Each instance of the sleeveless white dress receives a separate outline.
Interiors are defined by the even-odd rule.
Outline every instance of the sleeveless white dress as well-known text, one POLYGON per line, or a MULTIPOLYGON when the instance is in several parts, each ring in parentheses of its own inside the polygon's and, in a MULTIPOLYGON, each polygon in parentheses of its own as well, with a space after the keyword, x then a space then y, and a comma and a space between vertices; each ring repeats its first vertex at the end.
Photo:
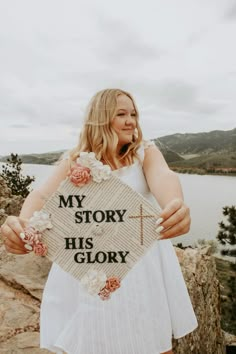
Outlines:
MULTIPOLYGON (((48 349, 57 354, 65 352, 69 354, 158 354, 172 349, 172 337, 179 338, 193 331, 198 325, 177 257, 170 239, 156 241, 145 255, 134 267, 122 281, 122 287, 117 291, 113 293, 111 299, 103 301, 97 296, 92 296, 87 293, 76 279, 64 271, 56 263, 52 265, 45 287, 41 306, 40 329, 40 347, 48 349)), ((150 145, 144 143, 139 150, 140 161, 136 160, 133 165, 121 168, 112 172, 118 177, 150 201, 156 203, 148 188, 143 172, 141 162, 144 157, 144 149, 150 145)))

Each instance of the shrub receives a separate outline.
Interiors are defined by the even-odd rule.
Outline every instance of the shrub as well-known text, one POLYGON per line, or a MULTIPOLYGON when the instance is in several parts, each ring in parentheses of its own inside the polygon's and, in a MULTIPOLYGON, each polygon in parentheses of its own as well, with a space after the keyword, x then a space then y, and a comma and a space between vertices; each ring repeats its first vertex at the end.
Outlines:
MULTIPOLYGON (((232 207, 225 206, 227 207, 223 207, 223 215, 227 217, 228 224, 227 222, 227 224, 222 221, 219 223, 220 229, 217 236, 217 240, 223 245, 235 246, 236 244, 236 206, 230 206, 232 207)), ((221 251, 222 255, 227 255, 231 256, 236 257, 236 249, 232 249, 232 247, 230 248, 226 248, 221 251)))
POLYGON ((10 189, 13 195, 20 195, 25 198, 30 192, 29 187, 31 183, 35 180, 35 177, 25 176, 22 175, 22 161, 18 156, 17 154, 14 154, 12 152, 10 158, 7 159, 7 164, 3 165, 1 175, 10 189))

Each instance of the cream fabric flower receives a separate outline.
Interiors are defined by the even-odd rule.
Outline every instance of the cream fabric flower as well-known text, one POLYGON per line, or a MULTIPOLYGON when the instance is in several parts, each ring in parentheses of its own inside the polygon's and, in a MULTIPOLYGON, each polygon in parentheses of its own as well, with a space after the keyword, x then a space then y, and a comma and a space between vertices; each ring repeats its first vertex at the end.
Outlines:
POLYGON ((79 159, 78 157, 76 161, 76 162, 82 165, 83 166, 90 168, 91 163, 95 160, 96 160, 95 153, 91 152, 82 152, 81 151, 79 159))
POLYGON ((83 285, 90 295, 97 295, 100 291, 106 284, 106 279, 107 279, 106 275, 103 271, 99 271, 94 269, 91 269, 85 274, 81 280, 81 284, 83 285))
POLYGON ((103 165, 101 162, 102 166, 98 165, 91 169, 91 173, 92 177, 95 182, 99 183, 110 178, 111 176, 111 170, 110 166, 106 165, 103 165))
POLYGON ((33 227, 36 230, 40 232, 42 232, 46 230, 47 229, 51 229, 53 226, 50 220, 50 215, 43 211, 35 211, 29 221, 29 226, 33 227))
POLYGON ((111 169, 109 165, 105 165, 100 161, 97 160, 94 153, 93 152, 87 153, 89 152, 81 152, 79 157, 76 161, 77 163, 90 169, 91 172, 90 172, 93 179, 96 183, 99 183, 110 178, 111 176, 111 169))

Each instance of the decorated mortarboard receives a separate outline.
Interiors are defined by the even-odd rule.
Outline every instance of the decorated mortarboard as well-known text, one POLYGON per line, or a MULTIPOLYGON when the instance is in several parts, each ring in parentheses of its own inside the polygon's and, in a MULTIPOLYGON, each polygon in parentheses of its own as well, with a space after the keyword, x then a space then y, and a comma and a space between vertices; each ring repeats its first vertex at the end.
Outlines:
POLYGON ((55 192, 45 204, 41 211, 37 211, 29 221, 29 225, 21 235, 22 240, 26 243, 26 249, 34 251, 36 255, 46 256, 52 261, 56 263, 64 270, 79 280, 91 295, 99 295, 102 300, 109 299, 112 293, 122 285, 122 280, 126 275, 151 247, 157 238, 157 234, 155 230, 156 220, 159 216, 159 209, 155 208, 150 202, 114 175, 108 165, 104 165, 96 159, 94 153, 82 152, 66 178, 55 192))

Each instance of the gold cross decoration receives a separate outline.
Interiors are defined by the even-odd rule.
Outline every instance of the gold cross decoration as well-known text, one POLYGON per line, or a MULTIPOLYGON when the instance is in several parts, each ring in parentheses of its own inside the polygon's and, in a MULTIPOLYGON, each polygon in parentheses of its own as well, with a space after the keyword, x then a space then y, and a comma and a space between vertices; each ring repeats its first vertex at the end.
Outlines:
POLYGON ((155 217, 156 219, 156 215, 143 215, 143 207, 141 203, 140 208, 140 215, 133 216, 129 216, 129 218, 139 219, 140 217, 140 244, 143 245, 143 219, 146 218, 155 217))

